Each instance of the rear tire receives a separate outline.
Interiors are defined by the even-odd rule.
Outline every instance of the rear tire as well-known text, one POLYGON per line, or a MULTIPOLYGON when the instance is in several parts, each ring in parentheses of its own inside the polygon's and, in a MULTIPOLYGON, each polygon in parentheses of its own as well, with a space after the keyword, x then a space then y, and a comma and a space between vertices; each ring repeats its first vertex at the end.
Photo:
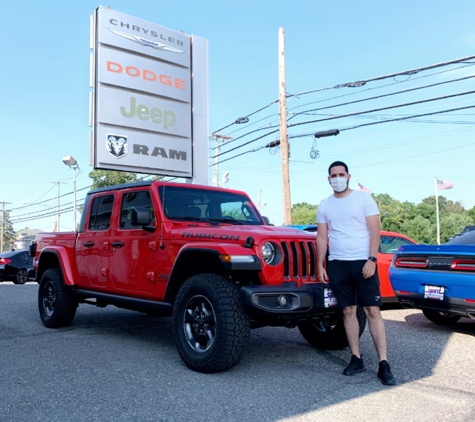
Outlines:
POLYGON ((437 311, 427 310, 423 310, 423 313, 426 318, 432 322, 433 322, 440 325, 452 325, 456 323, 461 317, 461 316, 448 313, 448 312, 437 311))
POLYGON ((73 296, 69 288, 65 284, 61 272, 58 268, 53 268, 45 271, 41 279, 38 292, 38 302, 40 318, 45 326, 49 328, 56 328, 69 326, 74 319, 78 303, 77 299, 73 296))
MULTIPOLYGON (((315 348, 327 350, 337 350, 342 349, 348 346, 348 342, 344 326, 343 317, 343 312, 338 312, 333 318, 323 321, 313 321, 299 324, 298 328, 305 340, 315 348)), ((363 308, 359 306, 357 308, 357 318, 359 326, 359 336, 361 337, 366 325, 366 315, 363 308)))
POLYGON ((243 357, 247 346, 250 334, 250 323, 239 296, 240 291, 237 285, 228 279, 218 274, 198 274, 188 279, 180 289, 175 301, 173 316, 173 323, 175 339, 178 351, 185 364, 191 369, 203 373, 214 373, 227 370, 239 363, 243 357))
POLYGON ((28 279, 28 271, 25 269, 19 269, 15 274, 13 282, 15 284, 25 284, 28 279))

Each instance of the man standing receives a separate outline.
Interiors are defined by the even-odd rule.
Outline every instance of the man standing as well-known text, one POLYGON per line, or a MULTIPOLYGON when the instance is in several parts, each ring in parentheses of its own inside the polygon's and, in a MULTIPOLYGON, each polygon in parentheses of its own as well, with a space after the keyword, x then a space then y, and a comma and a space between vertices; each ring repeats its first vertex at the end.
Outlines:
POLYGON ((321 202, 317 212, 317 247, 319 280, 330 284, 340 307, 343 309, 344 325, 352 357, 349 364, 342 373, 349 376, 365 371, 365 367, 360 353, 359 326, 356 314, 357 305, 362 306, 367 316, 369 327, 379 358, 378 378, 386 385, 394 385, 396 382, 387 360, 387 346, 385 324, 380 311, 381 299, 379 280, 377 272, 377 256, 380 239, 380 224, 379 211, 376 203, 370 194, 359 191, 354 191, 349 188, 350 175, 346 163, 339 161, 330 164, 328 180, 334 192, 331 196, 321 202), (327 252, 327 244, 329 249, 327 268, 323 267, 327 252))

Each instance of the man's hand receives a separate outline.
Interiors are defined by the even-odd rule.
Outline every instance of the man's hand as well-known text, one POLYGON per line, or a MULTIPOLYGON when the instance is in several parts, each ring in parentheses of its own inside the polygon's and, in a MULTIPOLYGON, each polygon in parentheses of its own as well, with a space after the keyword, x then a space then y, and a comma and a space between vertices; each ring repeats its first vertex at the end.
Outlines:
POLYGON ((377 267, 375 262, 368 260, 367 260, 363 267, 362 272, 363 278, 367 279, 375 275, 376 271, 376 267, 377 267))
POLYGON ((329 278, 327 274, 326 270, 323 266, 319 266, 318 269, 318 280, 324 283, 329 283, 329 278))

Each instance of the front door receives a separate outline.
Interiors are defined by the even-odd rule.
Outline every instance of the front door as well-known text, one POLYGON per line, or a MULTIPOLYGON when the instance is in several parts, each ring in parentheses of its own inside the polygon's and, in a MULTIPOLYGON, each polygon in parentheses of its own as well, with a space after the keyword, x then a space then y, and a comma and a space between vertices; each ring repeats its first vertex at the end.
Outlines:
POLYGON ((148 210, 150 218, 150 224, 154 224, 155 215, 149 190, 121 190, 119 222, 111 237, 111 243, 112 253, 109 262, 111 282, 116 290, 143 292, 151 293, 155 291, 158 276, 157 269, 157 256, 159 249, 157 233, 143 230, 142 226, 133 225, 132 214, 138 210, 148 210))

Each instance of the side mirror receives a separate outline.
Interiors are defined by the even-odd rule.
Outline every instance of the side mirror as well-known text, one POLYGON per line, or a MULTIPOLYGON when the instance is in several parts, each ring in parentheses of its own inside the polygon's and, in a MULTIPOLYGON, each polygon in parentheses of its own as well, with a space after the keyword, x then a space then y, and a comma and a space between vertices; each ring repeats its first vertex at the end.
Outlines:
POLYGON ((131 224, 134 226, 142 226, 143 230, 151 232, 155 231, 156 227, 150 225, 150 207, 133 207, 131 211, 131 224))
POLYGON ((266 225, 270 225, 273 226, 273 224, 271 224, 269 218, 266 216, 262 216, 263 220, 265 221, 266 225))

